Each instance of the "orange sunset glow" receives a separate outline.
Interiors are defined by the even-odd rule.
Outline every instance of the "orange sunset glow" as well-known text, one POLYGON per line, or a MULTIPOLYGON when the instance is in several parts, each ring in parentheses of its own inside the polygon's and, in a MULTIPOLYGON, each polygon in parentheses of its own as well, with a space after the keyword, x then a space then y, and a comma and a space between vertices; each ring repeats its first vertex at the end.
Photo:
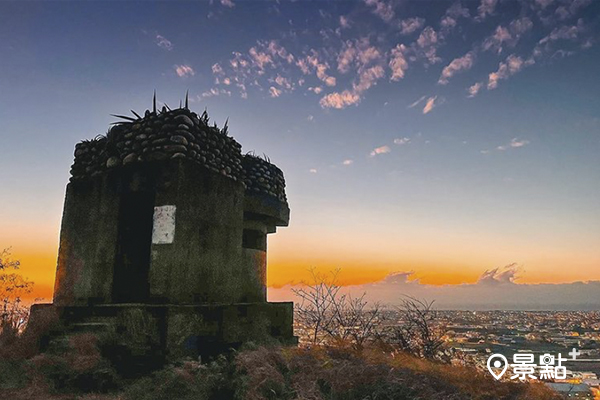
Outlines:
POLYGON ((592 398, 600 388, 600 0, 267 0, 39 1, 0 0, 0 400, 107 400, 492 399, 503 400, 592 398))
MULTIPOLYGON (((283 171, 290 221, 268 237, 267 285, 275 290, 308 280, 311 267, 322 272, 340 269, 339 280, 346 287, 381 282, 402 272, 415 284, 443 286, 477 285, 492 270, 492 279, 527 289, 529 284, 592 282, 600 280, 600 178, 599 61, 597 2, 582 1, 568 11, 561 2, 494 3, 489 13, 475 3, 421 7, 418 2, 378 9, 368 2, 333 2, 327 11, 290 2, 289 17, 255 25, 254 4, 222 8, 207 2, 206 21, 162 25, 163 6, 149 12, 148 23, 136 24, 101 9, 81 15, 101 15, 110 24, 55 29, 80 14, 66 7, 47 9, 41 21, 14 5, 16 15, 0 27, 0 93, 0 117, 1 179, 0 248, 12 248, 12 258, 22 261, 21 273, 36 283, 31 298, 52 298, 65 191, 77 141, 104 136, 120 115, 152 109, 152 91, 157 108, 176 106, 185 93, 190 111, 210 113, 210 124, 228 125, 227 133, 241 145, 240 154, 261 154, 283 171), (199 41, 218 32, 219 42, 199 41), (244 22, 225 23, 236 12, 244 22), (114 24, 125 31, 108 29, 114 24)), ((181 3, 177 18, 188 15, 181 3)))
MULTIPOLYGON (((416 237, 409 243, 393 245, 396 241, 391 238, 373 236, 369 242, 353 240, 350 233, 324 231, 318 237, 312 232, 303 237, 302 229, 284 229, 269 238, 268 285, 275 288, 310 280, 310 268, 327 273, 340 268, 339 281, 345 285, 357 285, 383 280, 388 274, 403 271, 415 272, 411 279, 419 279, 422 283, 436 285, 474 283, 485 270, 517 262, 522 266, 518 281, 522 283, 560 283, 600 279, 600 272, 596 267, 600 261, 596 254, 587 254, 583 252, 575 259, 570 250, 555 248, 518 248, 515 258, 506 260, 502 249, 498 249, 493 241, 485 243, 479 238, 473 238, 473 246, 463 246, 449 238, 445 246, 441 243, 434 243, 435 251, 428 251, 429 242, 425 234, 418 243, 416 237), (560 267, 569 263, 577 263, 579 268, 572 270, 560 267), (311 252, 305 252, 303 248, 310 248, 311 252)), ((12 244, 12 257, 21 261, 21 273, 36 283, 30 299, 41 298, 48 300, 52 298, 58 247, 59 225, 44 228, 22 227, 23 231, 15 236, 15 231, 3 232, 2 241, 12 244), (32 229, 32 234, 28 234, 27 229, 32 229)))

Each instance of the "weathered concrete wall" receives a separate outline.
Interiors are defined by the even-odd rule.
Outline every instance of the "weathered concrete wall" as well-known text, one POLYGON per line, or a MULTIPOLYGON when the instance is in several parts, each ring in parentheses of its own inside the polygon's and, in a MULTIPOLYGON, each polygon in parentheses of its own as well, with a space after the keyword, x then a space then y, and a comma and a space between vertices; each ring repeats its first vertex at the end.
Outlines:
POLYGON ((274 233, 276 226, 289 226, 290 211, 286 202, 283 202, 276 198, 268 195, 260 194, 253 194, 247 191, 245 197, 244 214, 245 220, 260 221, 268 226, 267 233, 274 233))
POLYGON ((34 306, 33 315, 48 314, 56 315, 57 319, 66 324, 61 328, 62 332, 81 332, 91 328, 113 337, 116 345, 126 348, 129 356, 138 357, 149 357, 162 356, 168 359, 177 359, 185 356, 214 355, 236 347, 247 341, 263 342, 275 339, 284 344, 296 343, 293 334, 293 302, 281 302, 279 303, 242 303, 226 305, 158 305, 128 304, 110 304, 91 306, 59 307, 53 305, 39 304, 34 306))
POLYGON ((266 251, 246 248, 242 248, 242 257, 244 269, 243 273, 246 277, 244 280, 245 284, 243 289, 247 292, 248 301, 253 301, 255 302, 267 300, 267 289, 266 285, 267 271, 267 255, 266 251))
POLYGON ((117 226, 116 222, 119 208, 119 198, 115 188, 115 181, 107 176, 100 176, 84 182, 72 182, 67 187, 61 230, 59 254, 55 285, 54 302, 58 305, 88 304, 88 302, 110 302, 117 237, 117 226))
MULTIPOLYGON (((61 305, 86 304, 90 301, 103 303, 115 301, 112 294, 114 268, 121 267, 114 262, 118 252, 120 199, 124 194, 142 191, 154 192, 154 206, 172 205, 176 207, 174 241, 169 244, 152 244, 148 278, 150 301, 177 304, 222 303, 264 301, 264 278, 266 274, 266 254, 248 256, 248 252, 243 252, 242 244, 244 225, 244 188, 242 184, 208 170, 190 161, 177 159, 145 164, 145 168, 127 166, 87 181, 69 183, 65 204, 55 299, 61 305)), ((131 282, 132 286, 146 282, 131 282)))
POLYGON ((243 292, 240 288, 243 282, 242 275, 241 248, 243 225, 244 188, 242 184, 215 173, 187 160, 170 160, 170 184, 156 192, 156 206, 169 205, 176 205, 176 226, 173 244, 153 244, 150 272, 150 286, 151 296, 156 299, 162 299, 175 304, 222 303, 245 301, 243 292))
POLYGON ((183 304, 266 302, 266 235, 275 232, 277 226, 288 226, 289 216, 283 174, 279 168, 262 158, 241 154, 241 146, 223 130, 209 126, 206 114, 201 117, 185 108, 179 110, 146 113, 145 117, 114 125, 107 136, 80 143, 76 146, 71 182, 66 196, 56 288, 56 301, 60 304, 73 304, 130 302, 183 304), (153 207, 168 207, 175 221, 167 240, 149 240, 153 207))
POLYGON ((246 217, 244 223, 244 229, 242 239, 242 256, 246 285, 248 292, 252 294, 251 301, 266 301, 267 255, 267 238, 268 226, 262 221, 251 220, 246 217))
POLYGON ((106 331, 116 339, 114 350, 121 360, 176 358, 183 356, 214 355, 249 340, 279 339, 285 343, 293 342, 293 303, 266 303, 267 234, 275 232, 277 226, 288 226, 289 214, 283 172, 269 161, 250 155, 242 156, 240 144, 227 135, 227 128, 209 127, 206 113, 200 116, 188 110, 187 106, 178 110, 146 111, 144 118, 122 117, 130 121, 114 125, 108 134, 77 144, 64 206, 54 304, 36 307, 33 320, 40 320, 41 311, 55 313, 61 325, 58 335, 81 331, 106 331))

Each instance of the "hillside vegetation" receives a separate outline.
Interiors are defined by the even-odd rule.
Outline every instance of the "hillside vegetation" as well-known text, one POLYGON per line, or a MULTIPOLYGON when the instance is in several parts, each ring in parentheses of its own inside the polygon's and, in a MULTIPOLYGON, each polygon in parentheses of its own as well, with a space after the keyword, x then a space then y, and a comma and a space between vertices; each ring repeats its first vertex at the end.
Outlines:
POLYGON ((76 399, 99 400, 243 400, 292 399, 315 400, 386 400, 421 399, 425 400, 512 399, 560 399, 540 383, 497 382, 487 374, 470 367, 454 364, 454 360, 444 351, 441 336, 445 330, 436 325, 436 315, 429 302, 406 298, 401 314, 402 323, 387 324, 378 306, 369 307, 363 297, 353 298, 341 295, 339 285, 320 278, 297 293, 301 300, 296 310, 302 347, 280 347, 267 337, 263 345, 247 344, 242 348, 208 361, 185 359, 170 363, 160 370, 132 377, 120 365, 110 347, 110 336, 80 333, 64 337, 59 346, 50 346, 46 352, 39 351, 41 342, 51 328, 56 329, 58 322, 51 314, 24 329, 28 313, 21 304, 20 295, 31 287, 14 270, 18 269, 18 262, 11 262, 6 251, 0 254, 0 287, 4 306, 0 321, 0 399, 29 400, 63 400, 76 399))
POLYGON ((276 346, 256 346, 248 343, 244 348, 206 363, 190 360, 182 360, 145 376, 127 379, 119 375, 109 361, 102 356, 101 346, 94 335, 82 334, 71 337, 68 351, 62 354, 42 353, 23 359, 6 351, 9 347, 4 346, 0 363, 0 398, 20 400, 30 399, 147 400, 180 399, 188 400, 221 399, 247 399, 252 400, 275 399, 353 400, 418 399, 560 399, 542 384, 508 383, 497 382, 487 375, 469 367, 445 364, 370 347, 358 351, 349 347, 284 348, 276 346))

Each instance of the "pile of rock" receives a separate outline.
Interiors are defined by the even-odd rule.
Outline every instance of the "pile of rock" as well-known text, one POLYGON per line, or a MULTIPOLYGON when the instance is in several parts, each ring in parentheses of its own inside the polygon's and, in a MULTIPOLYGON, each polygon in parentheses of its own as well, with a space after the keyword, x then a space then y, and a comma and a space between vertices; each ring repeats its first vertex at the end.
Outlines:
POLYGON ((144 118, 133 119, 113 126, 104 138, 81 142, 76 147, 74 164, 71 171, 73 180, 84 179, 97 175, 111 168, 138 162, 183 158, 191 159, 211 170, 226 176, 236 181, 243 180, 241 145, 231 137, 227 136, 226 127, 222 130, 214 126, 209 126, 206 112, 200 117, 187 109, 183 108, 177 110, 154 113, 147 111, 144 118))
POLYGON ((106 137, 97 137, 96 139, 83 141, 79 143, 75 146, 75 161, 71 168, 71 180, 82 179, 86 177, 93 177, 102 173, 103 171, 102 165, 106 163, 106 137))
POLYGON ((285 182, 283 172, 275 165, 259 157, 248 154, 243 157, 242 163, 245 173, 245 177, 246 191, 252 194, 259 194, 268 195, 276 198, 282 202, 287 202, 285 190, 285 182))
POLYGON ((108 132, 106 136, 99 136, 92 140, 83 141, 76 145, 74 163, 71 169, 72 181, 84 180, 96 176, 123 165, 149 161, 156 161, 170 159, 190 159, 217 173, 221 174, 245 185, 247 193, 273 196, 283 202, 287 202, 285 192, 285 183, 282 171, 274 165, 264 159, 251 155, 242 156, 240 144, 227 134, 227 126, 220 130, 216 125, 210 126, 206 112, 199 116, 186 108, 171 110, 164 109, 158 112, 146 111, 145 116, 135 118, 123 117, 126 121, 115 124, 108 132))

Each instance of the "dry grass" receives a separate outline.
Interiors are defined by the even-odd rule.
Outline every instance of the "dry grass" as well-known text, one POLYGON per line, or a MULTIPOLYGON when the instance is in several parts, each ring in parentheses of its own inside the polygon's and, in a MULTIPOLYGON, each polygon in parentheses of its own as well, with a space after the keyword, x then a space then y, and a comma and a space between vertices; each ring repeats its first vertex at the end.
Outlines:
POLYGON ((353 399, 539 399, 561 399, 558 395, 540 384, 506 383, 497 382, 487 375, 467 367, 435 363, 405 355, 392 355, 377 349, 367 349, 359 353, 346 348, 285 349, 279 350, 262 348, 257 350, 240 354, 236 359, 238 370, 247 376, 245 390, 246 398, 251 400, 274 399, 312 399, 316 400, 353 399))
POLYGON ((117 388, 119 379, 109 362, 101 356, 96 336, 91 334, 79 334, 71 337, 62 352, 36 354, 32 357, 25 359, 15 359, 15 353, 9 353, 12 358, 0 358, 0 369, 11 369, 19 372, 9 376, 0 374, 0 398, 20 399, 49 399, 58 400, 80 398, 88 392, 107 393, 117 388))
POLYGON ((276 399, 329 400, 432 400, 502 400, 537 399, 552 400, 561 398, 540 384, 506 383, 498 382, 487 375, 467 367, 436 363, 401 354, 395 354, 376 348, 367 348, 360 352, 347 347, 328 348, 318 347, 312 349, 294 348, 259 347, 241 351, 206 364, 186 360, 172 365, 143 378, 135 380, 119 380, 99 352, 96 338, 90 335, 78 335, 69 342, 69 351, 61 355, 41 354, 27 360, 0 360, 0 398, 20 400, 40 399, 57 400, 83 399, 88 400, 152 400, 175 399, 188 400, 237 399, 260 400, 276 399), (4 371, 20 370, 14 376, 26 378, 7 381, 4 371))
POLYGON ((49 309, 36 313, 35 318, 31 318, 27 326, 23 333, 19 334, 11 330, 3 331, 0 332, 0 359, 5 360, 17 360, 29 358, 39 353, 40 347, 40 341, 50 330, 58 327, 59 323, 58 315, 54 311, 49 309))

